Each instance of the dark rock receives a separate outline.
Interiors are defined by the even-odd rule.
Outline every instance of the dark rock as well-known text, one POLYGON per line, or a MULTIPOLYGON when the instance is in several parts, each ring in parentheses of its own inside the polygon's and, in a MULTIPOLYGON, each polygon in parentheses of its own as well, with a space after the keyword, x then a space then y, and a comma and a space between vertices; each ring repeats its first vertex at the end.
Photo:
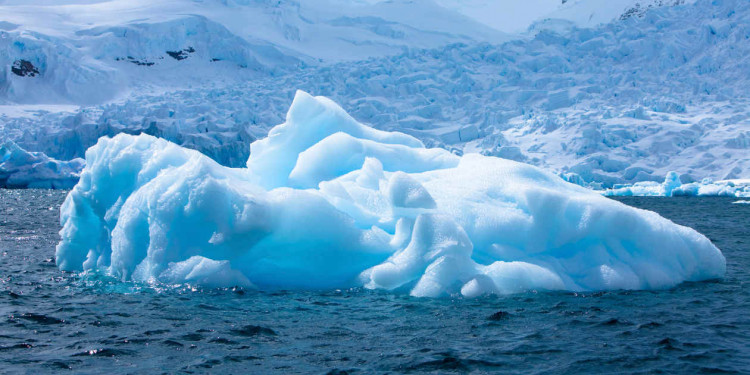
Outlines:
POLYGON ((135 64, 139 66, 152 66, 156 64, 154 63, 144 59, 136 59, 132 56, 128 56, 124 58, 120 57, 115 58, 116 61, 126 61, 135 64))
POLYGON ((15 60, 10 70, 15 74, 22 77, 34 77, 39 74, 39 70, 29 61, 21 59, 15 60))
POLYGON ((195 51, 196 50, 192 47, 188 47, 179 51, 166 51, 167 54, 173 58, 179 61, 179 60, 183 60, 189 57, 189 54, 194 53, 195 51))

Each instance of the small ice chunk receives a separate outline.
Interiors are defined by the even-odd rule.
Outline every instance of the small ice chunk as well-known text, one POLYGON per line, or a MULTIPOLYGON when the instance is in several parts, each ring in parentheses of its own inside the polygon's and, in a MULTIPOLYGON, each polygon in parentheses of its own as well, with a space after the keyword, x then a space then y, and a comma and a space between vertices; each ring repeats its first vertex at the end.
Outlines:
POLYGON ((158 281, 168 284, 174 284, 187 283, 192 285, 208 287, 215 287, 238 286, 248 288, 253 287, 252 283, 240 272, 232 269, 228 261, 218 261, 199 256, 193 256, 184 261, 173 263, 169 263, 168 268, 158 276, 158 281))

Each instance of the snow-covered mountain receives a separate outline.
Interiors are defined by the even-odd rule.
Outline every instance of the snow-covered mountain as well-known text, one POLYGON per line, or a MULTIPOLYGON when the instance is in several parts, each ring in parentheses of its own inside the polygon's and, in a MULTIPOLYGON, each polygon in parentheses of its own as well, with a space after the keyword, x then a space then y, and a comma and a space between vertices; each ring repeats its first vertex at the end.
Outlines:
POLYGON ((454 10, 495 29, 509 33, 521 33, 527 31, 530 25, 537 24, 543 24, 548 21, 567 21, 579 27, 593 27, 620 19, 624 19, 635 16, 641 16, 650 9, 665 6, 671 6, 694 2, 694 0, 545 0, 435 0, 443 7, 454 10))
POLYGON ((6 2, 0 6, 0 77, 1 103, 59 103, 92 104, 128 96, 132 91, 180 88, 217 81, 237 82, 268 75, 285 74, 307 66, 328 62, 349 61, 400 53, 409 48, 433 48, 457 42, 501 41, 507 39, 503 34, 457 13, 449 11, 428 0, 387 2, 371 4, 330 0, 301 1, 291 0, 207 0, 203 1, 183 0, 154 1, 146 0, 110 0, 112 1, 6 2))
POLYGON ((684 183, 708 177, 718 180, 749 177, 750 171, 750 97, 747 89, 750 70, 750 3, 743 0, 708 1, 570 1, 505 2, 441 0, 439 5, 427 0, 362 1, 171 1, 157 2, 115 0, 106 2, 80 1, 65 5, 4 1, 0 11, 0 103, 0 138, 65 161, 79 156, 102 135, 149 133, 201 151, 227 166, 245 165, 251 141, 264 136, 269 128, 284 121, 283 115, 297 89, 331 97, 359 120, 384 130, 399 130, 456 153, 479 152, 543 166, 578 183, 604 187, 641 181, 662 181, 668 172, 677 171, 684 183), (480 16, 498 14, 493 23, 480 16), (100 103, 79 108, 71 104, 100 103))

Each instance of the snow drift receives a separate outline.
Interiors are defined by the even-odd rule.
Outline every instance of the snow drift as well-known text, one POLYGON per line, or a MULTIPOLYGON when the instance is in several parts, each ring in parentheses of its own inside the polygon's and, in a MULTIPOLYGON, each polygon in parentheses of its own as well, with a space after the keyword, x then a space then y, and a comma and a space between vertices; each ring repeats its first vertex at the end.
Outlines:
POLYGON ((681 282, 720 278, 725 274, 725 257, 707 238, 689 228, 679 226, 651 212, 631 208, 536 168, 512 161, 475 154, 456 156, 445 150, 425 148, 419 140, 405 134, 375 130, 357 122, 332 101, 298 92, 283 124, 272 129, 267 138, 253 143, 247 169, 226 168, 200 153, 148 135, 103 138, 86 152, 86 167, 61 209, 62 239, 57 248, 57 266, 66 271, 102 269, 123 280, 172 283, 191 283, 213 286, 252 285, 262 288, 337 288, 357 286, 407 291, 416 296, 440 296, 458 293, 468 296, 529 290, 583 290, 668 288, 681 282))

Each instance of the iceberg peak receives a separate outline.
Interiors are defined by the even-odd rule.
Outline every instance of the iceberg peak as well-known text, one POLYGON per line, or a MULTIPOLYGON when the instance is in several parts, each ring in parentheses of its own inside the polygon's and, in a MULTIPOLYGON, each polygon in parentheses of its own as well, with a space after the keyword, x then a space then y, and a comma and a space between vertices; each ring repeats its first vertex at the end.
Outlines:
MULTIPOLYGON (((289 177, 297 164, 300 154, 331 137, 345 138, 348 146, 357 147, 368 141, 379 145, 395 147, 399 145, 412 148, 424 148, 422 142, 411 136, 402 133, 380 131, 357 122, 337 104, 325 97, 315 97, 299 89, 286 116, 286 122, 271 129, 267 138, 258 140, 251 144, 251 153, 246 166, 258 179, 258 184, 266 188, 285 186, 289 183, 289 177)), ((329 140, 321 146, 321 151, 330 153, 342 145, 335 140, 329 140)), ((342 174, 350 171, 334 171, 342 174)), ((361 162, 355 167, 361 167, 361 162)))

